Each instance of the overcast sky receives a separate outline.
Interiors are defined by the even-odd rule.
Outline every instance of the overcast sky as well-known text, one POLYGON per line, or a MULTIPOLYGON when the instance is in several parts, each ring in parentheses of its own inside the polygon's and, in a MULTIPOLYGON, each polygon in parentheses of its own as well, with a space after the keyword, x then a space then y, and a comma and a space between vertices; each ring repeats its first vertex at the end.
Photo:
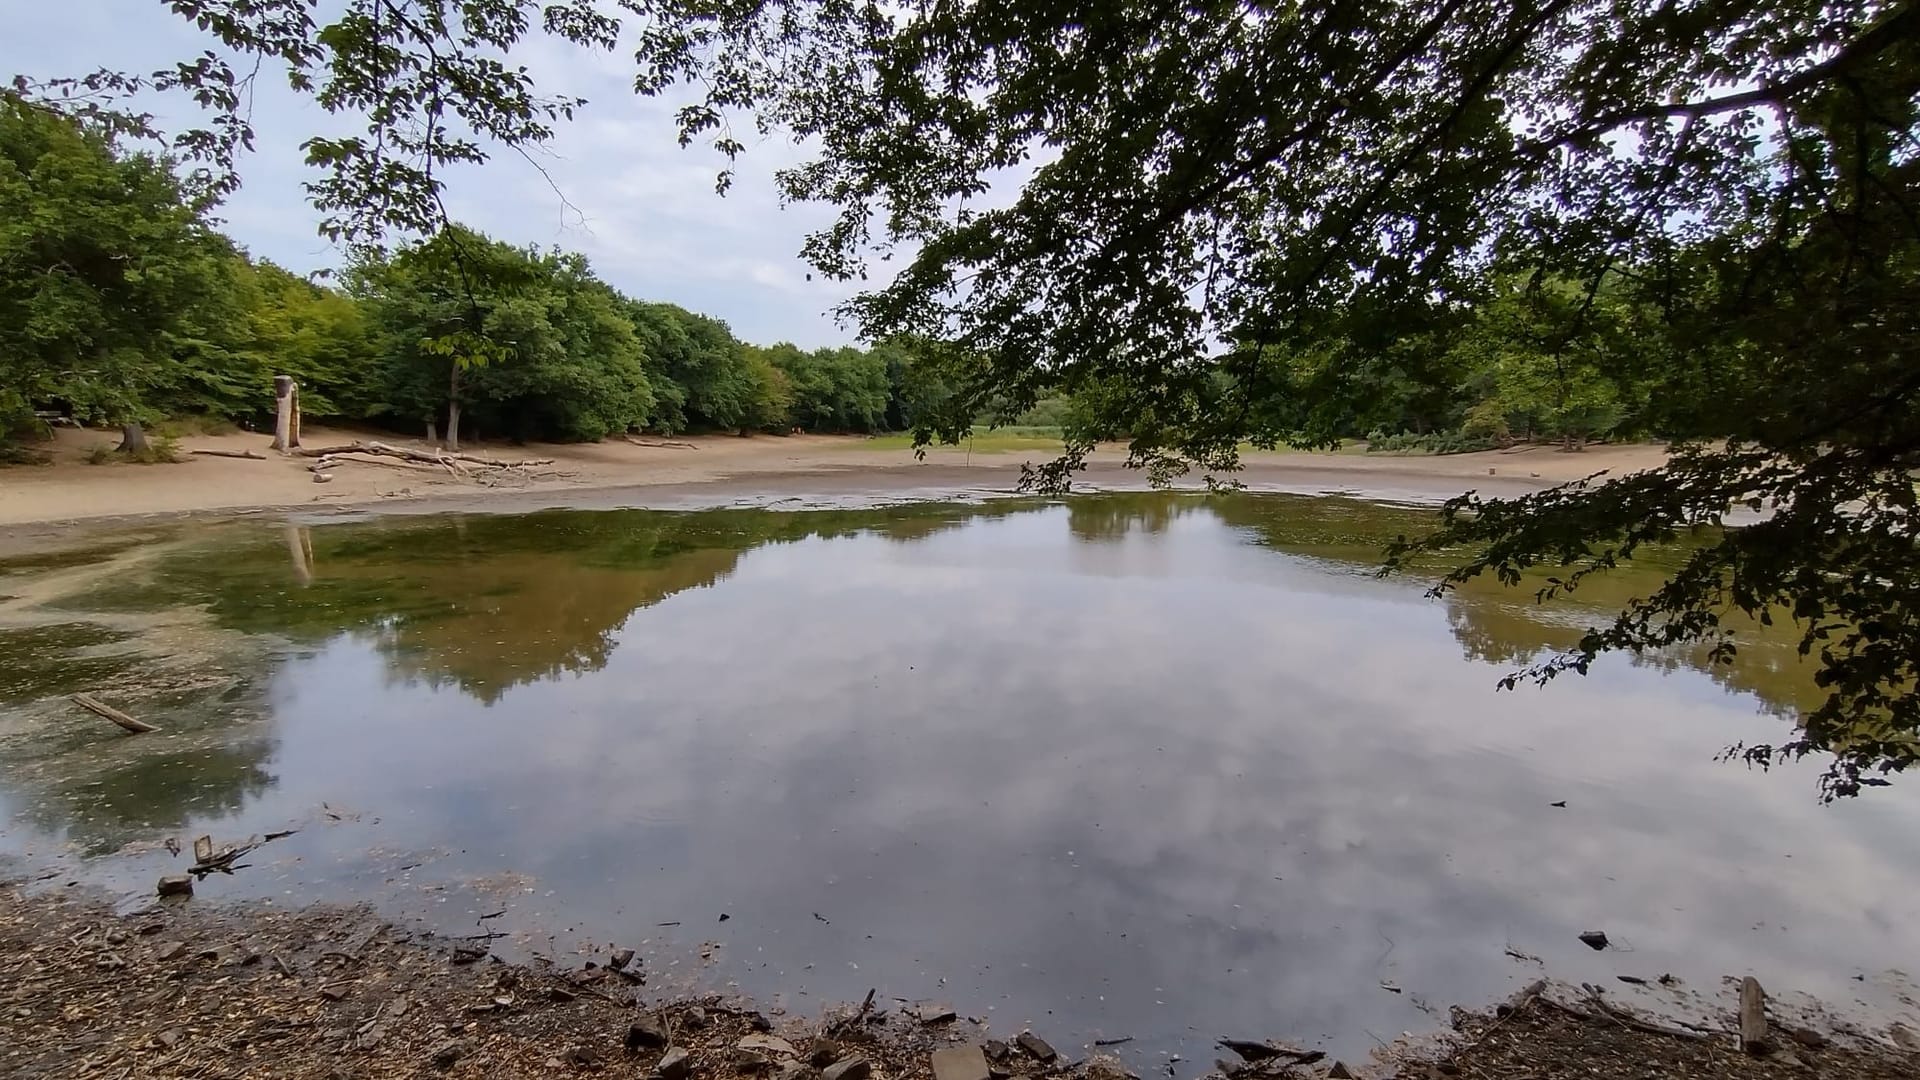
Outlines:
MULTIPOLYGON (((533 167, 508 150, 485 166, 451 173, 446 201, 455 217, 509 243, 555 245, 585 253, 608 282, 639 299, 668 300, 727 321, 743 339, 764 344, 786 339, 808 347, 850 342, 854 332, 837 325, 829 310, 853 290, 808 276, 797 252, 805 233, 831 216, 819 206, 781 208, 770 179, 775 168, 799 159, 799 151, 781 141, 750 143, 732 191, 723 199, 712 190, 719 160, 710 150, 679 148, 670 117, 674 102, 641 100, 631 93, 630 51, 598 55, 541 40, 518 58, 532 69, 542 91, 586 97, 590 104, 539 159, 565 196, 564 202, 533 167)), ((77 75, 102 67, 145 72, 204 51, 208 41, 156 0, 80 0, 9 5, 0 40, 0 77, 77 75)), ((263 71, 253 115, 259 150, 242 164, 243 189, 221 209, 227 232, 251 252, 302 273, 338 264, 340 252, 315 233, 319 215, 304 200, 300 143, 311 134, 341 125, 263 71)), ((144 104, 170 125, 193 119, 174 102, 162 100, 144 104)))

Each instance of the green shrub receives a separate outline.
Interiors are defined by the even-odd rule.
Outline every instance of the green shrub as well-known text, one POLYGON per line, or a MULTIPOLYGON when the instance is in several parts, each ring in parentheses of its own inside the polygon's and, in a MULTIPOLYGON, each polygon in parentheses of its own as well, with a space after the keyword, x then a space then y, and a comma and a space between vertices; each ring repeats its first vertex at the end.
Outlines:
POLYGON ((1366 450, 1370 453, 1378 452, 1407 454, 1420 453, 1439 455, 1481 451, 1494 448, 1496 444, 1494 440, 1483 435, 1470 435, 1458 430, 1427 433, 1423 434, 1404 432, 1390 435, 1377 429, 1368 434, 1366 450))
POLYGON ((127 460, 140 464, 177 463, 185 459, 186 454, 180 449, 178 439, 170 435, 156 434, 149 437, 147 445, 143 448, 126 455, 127 460))

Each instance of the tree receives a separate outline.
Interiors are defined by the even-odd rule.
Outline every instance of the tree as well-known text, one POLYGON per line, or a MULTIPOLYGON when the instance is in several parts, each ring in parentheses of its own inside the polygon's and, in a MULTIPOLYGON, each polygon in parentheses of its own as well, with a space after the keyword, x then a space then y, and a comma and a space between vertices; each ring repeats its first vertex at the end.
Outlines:
POLYGON ((785 430, 793 393, 786 377, 760 352, 738 341, 724 322, 689 312, 672 304, 632 303, 629 310, 649 357, 649 369, 676 390, 663 398, 654 425, 667 433, 688 430, 785 430))
POLYGON ((886 359, 877 353, 850 348, 827 348, 806 352, 787 342, 759 351, 766 361, 783 375, 791 394, 790 414, 793 425, 815 432, 877 431, 884 427, 890 398, 886 359))
POLYGON ((1591 294, 1584 284, 1559 277, 1501 281, 1447 344, 1448 361, 1465 379, 1465 433, 1504 442, 1511 437, 1560 439, 1575 450, 1590 437, 1608 435, 1627 421, 1635 410, 1633 371, 1665 368, 1671 357, 1648 365, 1632 353, 1657 353, 1661 346, 1657 327, 1639 327, 1633 310, 1619 300, 1616 281, 1591 294))
POLYGON ((230 405, 231 414, 267 419, 269 396, 262 391, 276 373, 294 377, 300 386, 302 415, 310 417, 364 418, 374 407, 375 365, 364 312, 352 297, 289 272, 270 262, 243 261, 239 269, 247 296, 246 347, 256 382, 246 400, 230 405))
POLYGON ((366 305, 379 343, 385 385, 377 408, 430 419, 445 409, 447 447, 457 450, 464 418, 513 436, 589 440, 643 425, 655 404, 641 339, 628 315, 627 302, 595 276, 582 256, 513 247, 455 226, 387 258, 369 258, 354 269, 352 289, 366 305))
MULTIPOLYGON (((1849 794, 1920 758, 1920 561, 1913 470, 1920 465, 1920 365, 1912 356, 1920 298, 1919 8, 1909 0, 1676 4, 1661 0, 1427 0, 1251 6, 1236 1, 883 5, 874 0, 622 0, 640 20, 637 90, 681 94, 681 131, 734 155, 733 119, 782 126, 819 157, 780 176, 784 196, 837 206, 838 218, 803 248, 821 273, 854 279, 877 257, 903 256, 901 269, 848 306, 873 339, 909 333, 953 347, 968 375, 921 430, 953 438, 988 403, 1017 413, 1047 395, 1097 398, 1099 419, 1034 476, 1042 487, 1065 484, 1097 429, 1128 432, 1133 460, 1160 475, 1232 469, 1241 443, 1324 442, 1377 391, 1410 401, 1443 384, 1399 338, 1427 332, 1428 316, 1470 304, 1488 277, 1562 278, 1584 287, 1543 356, 1574 350, 1605 288, 1654 313, 1643 425, 1681 441, 1668 468, 1505 502, 1471 497, 1453 505, 1439 534, 1402 544, 1400 554, 1470 544, 1475 552, 1448 581, 1556 564, 1564 589, 1648 544, 1725 523, 1730 505, 1760 509, 1763 521, 1711 534, 1662 589, 1534 675, 1585 669, 1599 653, 1720 639, 1720 610, 1796 618, 1832 693, 1784 746, 1750 748, 1749 761, 1831 750, 1830 794, 1849 794), (1305 379, 1285 377, 1300 358, 1323 359, 1305 379)), ((407 6, 355 0, 323 27, 300 0, 189 0, 174 5, 236 55, 273 58, 328 108, 365 116, 369 137, 310 142, 331 231, 349 238, 437 224, 437 164, 481 158, 480 138, 516 147, 537 141, 576 104, 539 99, 524 73, 498 63, 534 26, 532 0, 423 0, 407 6)), ((186 145, 220 166, 245 132, 234 64, 218 53, 147 82, 202 93, 217 113, 186 145)), ((541 28, 590 47, 613 47, 618 28, 587 0, 546 7, 541 28)), ((113 91, 139 83, 105 73, 92 82, 113 91)))
POLYGON ((122 451, 143 452, 148 448, 141 424, 153 414, 154 396, 169 381, 174 354, 219 349, 206 335, 219 320, 213 308, 230 299, 230 246, 210 228, 164 160, 149 155, 120 153, 106 130, 8 94, 0 94, 0 410, 18 415, 38 404, 62 404, 80 418, 105 420, 123 428, 122 451))
MULTIPOLYGON (((1436 535, 1402 542, 1392 566, 1420 552, 1470 548, 1442 589, 1485 572, 1516 582, 1533 566, 1561 567, 1549 594, 1683 532, 1707 536, 1660 590, 1531 675, 1583 670, 1607 650, 1646 652, 1701 641, 1730 657, 1722 612, 1795 619, 1830 696, 1783 745, 1744 748, 1749 762, 1831 751, 1827 794, 1851 794, 1920 759, 1920 508, 1911 475, 1920 465, 1920 199, 1920 7, 1908 2, 1677 5, 1649 0, 1406 0, 1251 9, 1241 3, 922 6, 894 18, 869 5, 724 5, 671 43, 641 57, 652 73, 700 69, 716 90, 681 115, 693 135, 747 104, 821 148, 818 159, 783 175, 786 196, 836 205, 841 215, 805 247, 822 272, 858 277, 876 253, 913 252, 902 271, 849 305, 868 334, 923 333, 980 356, 983 370, 954 399, 967 410, 994 393, 1019 408, 1047 394, 1099 387, 1106 429, 1130 432, 1134 460, 1162 474, 1233 468, 1241 441, 1323 443, 1368 381, 1349 377, 1425 331, 1435 306, 1470 305, 1489 276, 1568 281, 1537 354, 1558 363, 1616 366, 1648 396, 1642 423, 1679 441, 1670 466, 1605 484, 1576 484, 1519 500, 1459 499, 1436 535), (1296 409, 1270 361, 1275 349, 1345 354, 1296 409), (1644 355, 1601 355, 1607 302, 1654 314, 1638 326, 1644 355), (983 209, 974 201, 1018 165, 1032 168, 1010 203, 983 209), (1728 529, 1730 506, 1765 517, 1728 529), (765 49, 797 35, 808 48, 765 49)), ((1565 400, 1541 402, 1571 432, 1612 407, 1575 381, 1565 400)), ((1061 486, 1090 444, 1080 436, 1035 480, 1061 486)), ((1402 370, 1415 387, 1447 385, 1417 365, 1402 370)), ((1507 389, 1537 394, 1537 379, 1515 371, 1507 389)))

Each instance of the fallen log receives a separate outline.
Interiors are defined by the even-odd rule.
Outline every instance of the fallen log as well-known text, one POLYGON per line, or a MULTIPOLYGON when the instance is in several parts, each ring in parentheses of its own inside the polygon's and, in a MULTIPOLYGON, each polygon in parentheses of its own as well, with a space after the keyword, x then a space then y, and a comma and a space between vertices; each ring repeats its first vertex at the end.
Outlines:
POLYGON ((524 459, 516 461, 509 461, 497 459, 490 459, 462 453, 451 453, 445 456, 453 459, 480 465, 485 467, 509 469, 538 467, 553 464, 556 459, 524 459))
POLYGON ((403 460, 465 471, 464 463, 499 469, 520 469, 552 464, 554 459, 529 459, 518 461, 509 461, 456 452, 418 450, 369 440, 344 445, 321 448, 302 448, 295 451, 299 456, 323 458, 355 453, 395 457, 403 460))
POLYGON ((696 445, 688 442, 667 440, 644 440, 629 436, 624 436, 625 441, 633 445, 648 448, 699 449, 696 445))
POLYGON ((265 456, 249 450, 237 450, 196 448, 187 450, 190 454, 202 456, 209 456, 255 460, 266 460, 265 456))
POLYGON ((324 458, 309 466, 310 471, 319 471, 347 464, 374 465, 391 468, 438 473, 444 468, 425 464, 401 460, 386 460, 376 456, 352 457, 341 455, 324 458))
MULTIPOLYGON (((408 460, 447 467, 450 455, 441 452, 420 451, 378 442, 370 441, 357 446, 362 452, 389 455, 408 460)), ((451 455, 456 458, 460 455, 451 455)))
POLYGON ((145 733, 159 730, 157 727, 139 720, 125 713, 106 705, 90 695, 83 693, 72 694, 70 700, 84 708, 112 722, 133 733, 145 733))

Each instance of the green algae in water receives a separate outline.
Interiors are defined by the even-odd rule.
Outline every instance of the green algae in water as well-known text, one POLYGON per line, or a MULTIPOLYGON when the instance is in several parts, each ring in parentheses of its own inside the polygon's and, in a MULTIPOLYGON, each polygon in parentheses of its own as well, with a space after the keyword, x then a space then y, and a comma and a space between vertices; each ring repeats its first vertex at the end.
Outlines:
POLYGON ((0 629, 0 703, 18 703, 91 689, 125 674, 136 666, 135 658, 124 653, 96 655, 91 651, 126 642, 133 634, 92 623, 64 622, 23 628, 0 629))
POLYGON ((147 534, 136 536, 122 536, 83 546, 0 558, 0 578, 83 567, 107 560, 138 547, 155 542, 162 538, 147 534))

